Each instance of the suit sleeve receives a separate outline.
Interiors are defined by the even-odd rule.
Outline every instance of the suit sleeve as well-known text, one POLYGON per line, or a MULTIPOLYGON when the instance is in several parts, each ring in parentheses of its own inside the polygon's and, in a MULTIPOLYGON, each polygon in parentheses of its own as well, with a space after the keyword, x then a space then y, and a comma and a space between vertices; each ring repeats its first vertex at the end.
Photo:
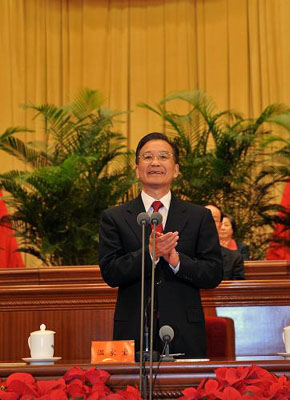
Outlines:
POLYGON ((238 250, 242 255, 244 260, 249 260, 250 258, 249 249, 247 245, 243 243, 238 243, 238 250))
MULTIPOLYGON (((116 216, 112 210, 106 210, 102 217, 100 228, 100 234, 99 257, 101 273, 104 280, 110 287, 119 287, 133 283, 141 280, 142 272, 142 250, 139 244, 133 251, 131 247, 132 247, 133 238, 130 238, 128 229, 125 233, 119 216, 116 216), (131 249, 129 252, 126 246, 126 241, 131 249)), ((145 256, 145 277, 151 276, 151 259, 147 248, 146 247, 145 256)))
MULTIPOLYGON (((220 283, 223 277, 223 271, 221 251, 217 232, 215 224, 209 210, 204 209, 199 228, 198 235, 196 242, 191 245, 195 247, 193 255, 185 247, 184 251, 179 251, 180 259, 180 268, 176 276, 181 279, 190 283, 195 287, 200 288, 214 288, 220 283)), ((182 242, 182 236, 179 241, 182 242)))
POLYGON ((243 280, 245 279, 244 266, 244 261, 242 256, 239 252, 235 252, 236 254, 236 255, 233 267, 232 278, 234 280, 243 280))

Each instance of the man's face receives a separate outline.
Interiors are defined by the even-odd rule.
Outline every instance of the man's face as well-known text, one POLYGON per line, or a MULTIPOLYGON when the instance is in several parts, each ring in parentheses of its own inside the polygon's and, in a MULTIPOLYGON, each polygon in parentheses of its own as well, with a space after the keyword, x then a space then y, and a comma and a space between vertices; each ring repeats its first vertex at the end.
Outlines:
POLYGON ((221 225, 221 213, 219 209, 212 205, 208 205, 204 207, 208 209, 211 211, 212 215, 213 218, 216 225, 216 228, 219 234, 220 231, 221 225))
POLYGON ((144 190, 164 189, 165 192, 170 189, 173 179, 178 176, 179 170, 179 165, 174 162, 173 150, 170 145, 170 144, 163 140, 157 140, 151 140, 148 142, 141 148, 139 156, 139 162, 136 166, 136 173, 142 184, 144 190))

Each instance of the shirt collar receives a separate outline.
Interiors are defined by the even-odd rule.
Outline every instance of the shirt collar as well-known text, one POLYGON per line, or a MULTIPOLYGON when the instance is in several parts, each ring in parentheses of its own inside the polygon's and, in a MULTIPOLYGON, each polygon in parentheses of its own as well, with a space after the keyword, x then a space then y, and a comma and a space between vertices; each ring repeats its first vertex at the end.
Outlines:
MULTIPOLYGON (((142 190, 141 195, 142 200, 144 205, 145 211, 148 212, 154 201, 156 201, 157 200, 146 193, 142 190)), ((159 199, 162 203, 163 205, 166 209, 168 212, 171 200, 171 192, 170 190, 167 194, 160 199, 159 199)))

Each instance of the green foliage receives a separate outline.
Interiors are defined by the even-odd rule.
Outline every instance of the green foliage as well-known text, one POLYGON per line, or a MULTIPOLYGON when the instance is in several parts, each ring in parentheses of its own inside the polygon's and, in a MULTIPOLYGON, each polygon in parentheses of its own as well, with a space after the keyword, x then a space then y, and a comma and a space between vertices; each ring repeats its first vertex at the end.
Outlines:
MULTIPOLYGON (((102 99, 98 92, 85 89, 72 104, 62 107, 46 104, 38 106, 33 105, 25 106, 35 111, 35 117, 42 119, 46 139, 46 143, 25 143, 14 135, 26 129, 9 128, 0 137, 0 149, 23 161, 28 166, 29 171, 11 171, 0 175, 0 185, 9 195, 5 199, 14 211, 9 218, 21 242, 21 251, 29 253, 41 259, 47 265, 89 265, 98 263, 98 236, 100 220, 103 210, 116 204, 126 196, 135 179, 131 166, 131 154, 126 149, 123 135, 113 132, 113 124, 119 113, 101 107, 102 99)), ((8 218, 4 216, 2 223, 8 218)))
POLYGON ((263 258, 265 250, 270 237, 268 227, 272 227, 275 222, 283 223, 289 230, 289 214, 276 203, 274 193, 276 186, 289 179, 289 166, 290 142, 272 131, 274 125, 282 127, 286 132, 290 132, 290 111, 284 104, 273 104, 265 108, 257 119, 244 119, 241 114, 228 110, 221 112, 217 112, 213 101, 204 93, 200 91, 180 91, 172 94, 164 99, 155 107, 145 104, 139 105, 158 114, 166 122, 168 132, 180 149, 180 169, 181 173, 175 183, 174 190, 177 195, 189 201, 204 205, 211 203, 219 205, 223 211, 232 215, 237 223, 237 239, 249 243, 252 258, 256 259, 263 258), (189 111, 182 115, 169 110, 172 101, 182 101, 187 103, 189 111))

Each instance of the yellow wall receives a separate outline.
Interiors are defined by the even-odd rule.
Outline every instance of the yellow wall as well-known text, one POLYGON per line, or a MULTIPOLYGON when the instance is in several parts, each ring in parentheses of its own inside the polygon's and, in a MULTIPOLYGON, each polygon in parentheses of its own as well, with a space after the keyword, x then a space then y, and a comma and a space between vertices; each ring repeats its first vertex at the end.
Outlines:
MULTIPOLYGON (((0 86, 0 133, 8 126, 31 124, 31 115, 26 115, 18 104, 30 102, 37 103, 51 102, 61 104, 70 101, 81 86, 97 89, 104 93, 107 105, 115 109, 132 111, 125 119, 121 129, 127 137, 130 147, 134 147, 141 136, 149 131, 163 129, 162 123, 157 116, 137 107, 138 102, 156 103, 169 92, 182 89, 201 89, 207 91, 215 100, 219 109, 234 108, 249 116, 257 116, 264 106, 272 102, 284 102, 290 104, 290 0, 101 0, 0 0, 1 9, 0 18, 0 55, 1 63, 0 86)), ((13 166, 14 161, 8 160, 1 154, 0 171, 13 166)))

